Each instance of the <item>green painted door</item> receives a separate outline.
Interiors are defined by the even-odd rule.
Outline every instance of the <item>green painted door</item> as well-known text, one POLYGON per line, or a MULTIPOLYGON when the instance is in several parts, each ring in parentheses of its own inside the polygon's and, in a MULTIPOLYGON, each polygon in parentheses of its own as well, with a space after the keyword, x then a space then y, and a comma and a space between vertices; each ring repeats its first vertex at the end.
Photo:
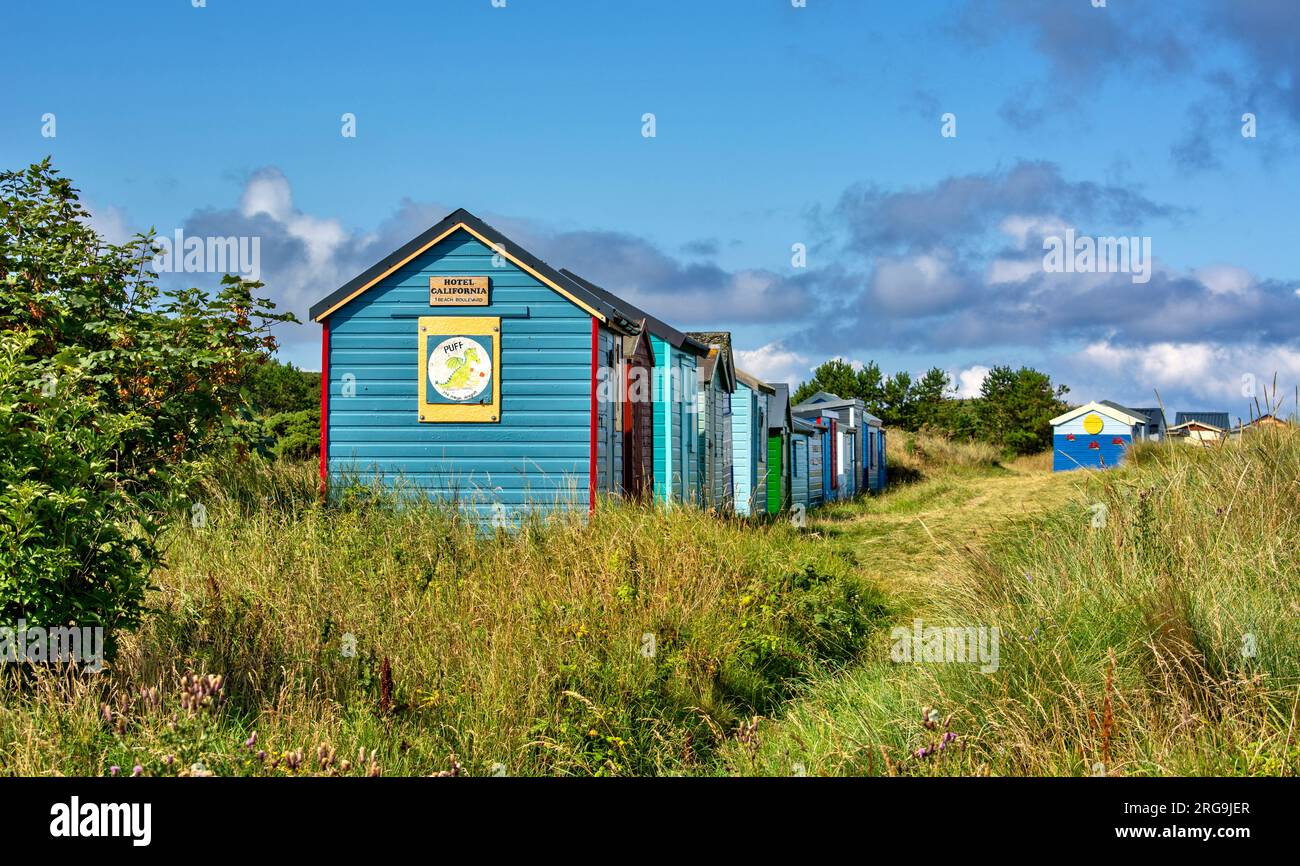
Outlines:
POLYGON ((781 511, 783 469, 782 460, 783 452, 781 435, 769 435, 767 442, 767 477, 766 488, 768 513, 777 514, 781 511))

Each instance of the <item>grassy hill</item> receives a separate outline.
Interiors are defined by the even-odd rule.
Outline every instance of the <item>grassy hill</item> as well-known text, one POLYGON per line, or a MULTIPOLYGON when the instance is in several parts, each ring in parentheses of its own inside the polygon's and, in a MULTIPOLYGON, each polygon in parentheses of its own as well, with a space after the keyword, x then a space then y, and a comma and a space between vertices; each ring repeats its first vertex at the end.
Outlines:
POLYGON ((1300 438, 1278 430, 1217 450, 1138 448, 1130 467, 1106 473, 1051 474, 1040 457, 1003 464, 987 449, 901 434, 890 440, 894 487, 884 496, 816 511, 810 528, 723 520, 689 510, 651 511, 609 502, 588 526, 577 519, 486 536, 432 505, 394 507, 364 494, 327 509, 315 502, 312 466, 255 464, 214 480, 205 495, 206 525, 178 522, 142 628, 127 638, 112 671, 94 677, 0 671, 0 771, 7 773, 146 774, 454 773, 485 774, 1184 774, 1295 774, 1300 753, 1294 733, 1300 687, 1300 524, 1300 438), (921 618, 928 624, 998 627, 1002 635, 997 673, 958 663, 898 664, 890 661, 891 627, 921 618))

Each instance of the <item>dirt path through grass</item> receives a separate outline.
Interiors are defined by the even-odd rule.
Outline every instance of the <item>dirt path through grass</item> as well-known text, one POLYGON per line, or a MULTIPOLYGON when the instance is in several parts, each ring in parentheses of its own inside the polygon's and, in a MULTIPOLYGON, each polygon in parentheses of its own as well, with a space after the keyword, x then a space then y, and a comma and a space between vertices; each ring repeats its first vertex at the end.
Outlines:
POLYGON ((1000 467, 990 472, 943 475, 899 487, 857 506, 834 507, 814 521, 814 527, 852 553, 869 576, 890 593, 912 600, 937 586, 936 563, 959 552, 963 546, 977 546, 1004 524, 1065 503, 1079 486, 1068 474, 1000 467))
MULTIPOLYGON (((1046 470, 1012 465, 966 469, 948 469, 863 502, 831 506, 816 513, 812 528, 856 563, 893 600, 901 622, 926 614, 932 600, 942 595, 942 574, 953 571, 946 562, 986 543, 991 536, 1017 522, 1066 503, 1085 481, 1074 473, 1056 474, 1046 470)), ((893 709, 908 677, 916 678, 921 670, 913 665, 903 669, 874 652, 858 663, 814 679, 776 718, 763 722, 762 748, 753 755, 734 749, 729 766, 736 772, 765 775, 875 773, 883 769, 872 764, 881 730, 905 732, 909 721, 893 709)))

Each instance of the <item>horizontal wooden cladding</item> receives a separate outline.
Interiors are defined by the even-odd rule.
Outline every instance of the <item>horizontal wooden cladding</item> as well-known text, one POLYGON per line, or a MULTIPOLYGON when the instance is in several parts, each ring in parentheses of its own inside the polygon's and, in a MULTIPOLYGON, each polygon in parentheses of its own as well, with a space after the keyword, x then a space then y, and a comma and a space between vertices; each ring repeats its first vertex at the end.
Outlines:
MULTIPOLYGON (((333 361, 331 365, 331 379, 342 384, 341 377, 350 374, 356 377, 358 389, 363 379, 368 383, 383 381, 409 381, 413 390, 419 385, 414 378, 419 373, 413 354, 405 365, 363 365, 342 363, 338 365, 336 378, 333 361)), ((548 381, 561 382, 573 380, 575 373, 584 372, 590 375, 590 366, 578 364, 537 364, 525 366, 515 365, 502 373, 502 386, 508 378, 514 382, 537 381, 548 381)), ((507 364, 503 357, 503 368, 507 364)), ((591 388, 589 382, 587 388, 589 393, 591 388)))
MULTIPOLYGON (((513 382, 503 382, 503 400, 510 399, 509 407, 513 409, 536 410, 554 407, 559 410, 581 409, 585 412, 589 405, 590 385, 561 381, 524 380, 513 382), (587 397, 586 402, 582 407, 566 401, 580 397, 587 397), (554 404, 545 401, 552 399, 560 401, 554 404)), ((402 383, 396 381, 376 382, 358 382, 344 395, 344 383, 331 383, 331 400, 337 399, 339 405, 332 408, 332 412, 353 413, 368 411, 404 411, 413 405, 417 397, 402 383)))
MULTIPOLYGON (((350 319, 343 331, 348 337, 383 336, 407 336, 412 334, 413 321, 420 315, 430 315, 430 307, 411 308, 401 308, 402 317, 388 316, 350 319)), ((586 334, 589 340, 590 326, 588 319, 576 319, 571 316, 548 318, 529 318, 523 324, 517 320, 508 320, 504 325, 516 335, 586 334)), ((335 331, 331 331, 331 342, 333 346, 335 331)), ((484 309, 478 308, 474 312, 484 313, 484 309)), ((337 328, 339 323, 335 319, 333 325, 337 328)))
POLYGON ((328 467, 336 482, 353 478, 362 482, 377 480, 399 489, 410 487, 443 501, 472 497, 489 510, 493 502, 529 509, 567 500, 585 502, 590 451, 591 359, 591 315, 516 266, 491 268, 491 252, 467 236, 457 235, 440 243, 384 279, 330 317, 330 432, 328 467), (423 374, 417 332, 417 316, 494 316, 502 314, 500 340, 501 418, 494 425, 463 423, 419 424, 418 385, 423 374), (484 276, 491 277, 491 303, 486 306, 429 308, 430 276, 484 276), (527 314, 510 318, 501 310, 527 314))
MULTIPOLYGON (((395 367, 403 367, 409 376, 414 356, 410 347, 403 350, 387 349, 379 351, 363 349, 333 349, 331 355, 331 366, 337 364, 345 373, 355 368, 379 370, 395 367)), ((580 365, 590 370, 590 349, 588 347, 583 364, 583 353, 577 349, 537 347, 523 350, 528 352, 527 362, 529 367, 549 367, 559 365, 580 365)), ((508 346, 503 348, 502 357, 503 364, 515 359, 510 357, 512 349, 508 346)), ((514 350, 519 351, 517 345, 514 350)))
MULTIPOLYGON (((451 458, 480 460, 486 458, 517 460, 522 468, 531 458, 530 453, 537 450, 517 440, 513 441, 493 442, 485 441, 437 441, 422 443, 419 452, 432 458, 451 458)), ((331 456, 348 454, 358 457, 404 457, 412 453, 411 442, 369 442, 339 442, 337 449, 331 446, 331 456)), ((548 437, 545 446, 546 459, 583 459, 589 454, 589 444, 567 442, 548 437)))
MULTIPOLYGON (((504 417, 496 426, 504 431, 501 436, 519 436, 520 430, 529 429, 562 429, 574 426, 588 426, 588 407, 570 407, 566 410, 555 406, 553 401, 538 399, 538 408, 512 408, 509 418, 504 417)), ((421 426, 403 418, 411 409, 412 403, 407 403, 401 408, 387 408, 383 410, 366 410, 338 412, 339 434, 345 441, 349 437, 365 437, 365 430, 373 429, 377 437, 387 436, 386 430, 407 428, 413 430, 412 442, 418 440, 420 436, 433 436, 429 429, 420 434, 421 426), (369 421, 362 427, 361 421, 369 421)), ((581 398, 574 398, 573 403, 590 402, 581 398)), ((483 428, 481 433, 487 433, 487 428, 483 428)))
POLYGON ((405 481, 436 481, 444 486, 446 491, 490 491, 498 487, 509 490, 535 491, 539 499, 551 498, 567 489, 580 490, 585 498, 588 480, 585 466, 581 475, 568 472, 561 466, 547 472, 534 467, 527 472, 498 469, 468 473, 449 468, 448 464, 426 461, 403 472, 385 471, 363 460, 350 463, 338 462, 346 477, 363 484, 380 483, 392 487, 399 486, 405 481))
POLYGON ((472 276, 488 272, 495 283, 499 279, 505 285, 516 279, 523 285, 534 285, 570 302, 577 308, 602 320, 604 315, 574 293, 565 280, 554 281, 515 256, 520 251, 509 246, 495 247, 467 224, 461 223, 452 227, 400 262, 393 265, 321 314, 320 318, 366 305, 355 303, 370 291, 405 285, 408 281, 433 276, 472 276))
MULTIPOLYGON (((409 333, 372 334, 349 332, 344 337, 331 339, 332 349, 336 352, 372 352, 390 351, 411 352, 412 341, 409 333)), ((513 349, 536 350, 580 350, 581 335, 558 333, 511 333, 506 322, 506 332, 502 337, 503 350, 509 351, 513 349)))
MULTIPOLYGON (((349 443, 367 444, 388 443, 421 443, 427 446, 424 450, 428 453, 437 453, 443 442, 455 440, 445 436, 432 438, 420 427, 362 426, 350 426, 337 429, 332 441, 339 446, 340 451, 346 451, 349 443)), ((580 443, 588 441, 584 434, 589 435, 589 427, 585 422, 581 424, 572 423, 572 419, 559 416, 552 420, 560 423, 530 425, 530 429, 540 433, 545 433, 550 441, 560 443, 580 443)), ((479 443, 518 443, 518 430, 498 428, 485 429, 478 438, 479 443)))
POLYGON ((477 488, 487 489, 496 486, 534 489, 548 495, 581 477, 584 489, 587 482, 588 468, 586 460, 576 461, 556 458, 522 461, 503 458, 484 458, 472 469, 467 469, 463 463, 451 459, 411 458, 398 468, 389 463, 352 455, 330 458, 330 471, 334 477, 353 478, 362 483, 378 480, 390 485, 398 483, 400 479, 413 479, 434 484, 445 490, 477 488))
MULTIPOLYGON (((409 302, 387 306, 382 312, 367 312, 365 307, 358 307, 355 311, 351 310, 346 314, 334 314, 340 318, 346 318, 348 322, 356 321, 399 322, 417 315, 452 315, 463 314, 469 316, 476 312, 482 314, 496 308, 497 304, 490 308, 478 307, 453 310, 443 307, 430 307, 425 298, 421 303, 409 302)), ((511 303, 501 302, 506 318, 532 320, 570 317, 572 308, 561 302, 540 302, 534 301, 511 303)))

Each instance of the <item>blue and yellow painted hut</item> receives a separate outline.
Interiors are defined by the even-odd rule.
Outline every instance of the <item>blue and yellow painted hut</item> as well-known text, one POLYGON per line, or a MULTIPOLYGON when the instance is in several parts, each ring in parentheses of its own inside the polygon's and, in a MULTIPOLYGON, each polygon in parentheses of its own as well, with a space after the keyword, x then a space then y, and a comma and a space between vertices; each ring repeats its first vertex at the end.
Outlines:
POLYGON ((1127 409, 1109 401, 1097 402, 1093 401, 1075 408, 1051 420, 1053 431, 1053 471, 1065 471, 1082 468, 1109 468, 1119 464, 1132 443, 1144 438, 1149 419, 1135 410, 1127 409))

